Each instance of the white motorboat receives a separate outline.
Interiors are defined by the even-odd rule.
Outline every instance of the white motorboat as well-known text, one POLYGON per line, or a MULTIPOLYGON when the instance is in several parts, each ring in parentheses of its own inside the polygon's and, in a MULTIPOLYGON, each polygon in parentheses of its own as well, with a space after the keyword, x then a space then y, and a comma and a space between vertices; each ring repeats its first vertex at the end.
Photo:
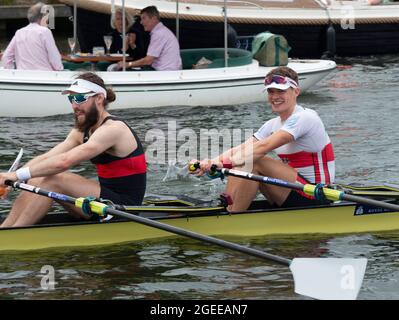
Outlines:
MULTIPOLYGON (((185 69, 177 71, 147 71, 125 72, 98 72, 107 85, 111 85, 118 99, 110 105, 110 109, 144 108, 168 106, 219 106, 264 101, 263 82, 265 75, 274 67, 264 67, 259 65, 258 61, 250 59, 248 64, 231 67, 223 67, 200 69, 185 69)), ((69 102, 61 93, 71 82, 79 72, 73 71, 44 71, 0 69, 0 117, 37 117, 71 113, 72 111, 69 102)), ((316 84, 337 67, 334 61, 324 60, 290 60, 288 66, 295 70, 299 75, 299 82, 302 90, 307 90, 316 84)))
MULTIPOLYGON (((265 100, 263 81, 265 76, 273 67, 261 66, 259 62, 253 59, 252 53, 246 50, 235 48, 227 48, 225 40, 225 48, 185 49, 180 51, 184 70, 170 71, 98 72, 108 86, 112 86, 118 99, 110 105, 110 109, 119 109, 142 108, 172 106, 218 106, 257 102, 265 100), (197 64, 203 58, 207 61, 207 65, 201 65, 199 69, 197 64)), ((60 94, 71 83, 79 72, 73 71, 56 71, 10 70, 0 69, 0 117, 36 117, 72 113, 69 103, 65 97, 60 94)), ((266 63, 261 59, 263 65, 278 65, 282 63, 286 64, 297 72, 302 90, 306 90, 315 85, 336 67, 335 61, 326 60, 283 60, 277 59, 272 63, 266 63)), ((266 51, 267 55, 278 56, 275 51, 266 51)), ((225 39, 227 39, 227 29, 225 24, 225 39)), ((74 29, 76 31, 76 18, 74 29)))

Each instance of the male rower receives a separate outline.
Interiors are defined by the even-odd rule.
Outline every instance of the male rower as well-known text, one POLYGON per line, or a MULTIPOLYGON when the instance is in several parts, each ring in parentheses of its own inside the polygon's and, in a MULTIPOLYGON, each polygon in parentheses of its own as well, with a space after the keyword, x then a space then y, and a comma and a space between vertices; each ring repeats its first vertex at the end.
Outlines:
MULTIPOLYGON (((44 154, 37 156, 15 172, 0 172, 0 187, 5 187, 5 180, 18 181, 27 181, 31 184, 42 188, 76 197, 94 196, 109 200, 117 204, 132 205, 141 205, 144 196, 146 185, 146 163, 143 148, 137 135, 127 123, 111 115, 107 110, 108 104, 114 101, 116 97, 112 89, 106 88, 103 80, 95 74, 90 72, 79 75, 73 82, 70 87, 63 91, 71 104, 75 119, 75 124, 65 140, 44 154), (74 173, 69 172, 68 169, 86 160, 90 160, 97 167, 98 181, 91 180, 74 173)), ((54 200, 41 196, 23 191, 15 201, 10 213, 0 227, 12 227, 30 225, 37 223, 46 215, 54 200)), ((83 213, 79 208, 60 202, 65 209, 76 217, 88 219, 87 213, 83 213)))
MULTIPOLYGON (((220 168, 242 168, 255 174, 272 177, 291 182, 319 184, 329 184, 334 181, 335 171, 334 153, 330 139, 321 120, 316 112, 310 109, 304 108, 297 104, 297 98, 300 93, 297 73, 289 67, 277 67, 267 74, 264 82, 271 108, 279 116, 266 122, 253 136, 243 143, 226 151, 217 157, 211 160, 206 159, 200 162, 200 168, 193 173, 201 175, 210 170, 213 164, 220 168), (275 151, 280 159, 274 159, 266 155, 271 151, 275 151)), ((225 193, 231 196, 234 203, 227 208, 231 211, 241 211, 247 209, 255 197, 258 190, 267 198, 270 203, 279 207, 304 206, 325 203, 323 199, 317 200, 302 192, 229 176, 225 193)), ((197 159, 190 162, 195 163, 197 159)))

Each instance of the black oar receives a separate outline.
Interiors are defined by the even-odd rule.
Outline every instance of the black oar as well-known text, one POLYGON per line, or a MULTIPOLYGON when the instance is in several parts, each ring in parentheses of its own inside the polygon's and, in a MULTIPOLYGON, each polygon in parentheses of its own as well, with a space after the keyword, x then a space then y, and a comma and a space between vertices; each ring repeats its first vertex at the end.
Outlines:
POLYGON ((318 258, 295 258, 291 260, 279 256, 266 253, 262 251, 242 246, 237 244, 176 227, 118 210, 98 201, 86 200, 89 198, 75 198, 62 194, 45 190, 25 183, 6 181, 7 185, 26 191, 51 198, 55 200, 62 201, 72 204, 79 208, 88 204, 92 212, 101 216, 107 213, 117 216, 123 217, 148 226, 164 230, 172 233, 191 238, 234 250, 260 258, 276 262, 283 265, 289 266, 293 274, 295 285, 295 292, 317 299, 355 299, 360 289, 363 279, 367 263, 367 259, 363 258, 358 259, 318 258))
MULTIPOLYGON (((326 199, 334 201, 344 200, 372 206, 375 207, 385 208, 390 210, 399 211, 399 205, 377 200, 345 193, 345 191, 332 189, 327 187, 321 187, 311 184, 307 184, 293 183, 278 179, 265 176, 257 175, 250 173, 233 169, 228 169, 224 168, 220 169, 214 167, 210 170, 214 172, 215 171, 227 176, 232 176, 240 178, 283 187, 301 191, 312 196, 324 196, 326 199)), ((189 169, 191 171, 198 169, 199 164, 192 164, 189 169)))

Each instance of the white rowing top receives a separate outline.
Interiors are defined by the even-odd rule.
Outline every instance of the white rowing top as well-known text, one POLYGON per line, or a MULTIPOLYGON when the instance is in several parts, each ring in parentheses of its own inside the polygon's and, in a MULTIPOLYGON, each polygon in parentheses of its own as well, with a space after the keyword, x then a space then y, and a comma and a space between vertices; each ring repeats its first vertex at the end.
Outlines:
POLYGON ((305 179, 311 183, 320 183, 329 184, 334 182, 335 174, 335 165, 333 148, 329 137, 325 129, 323 122, 315 111, 310 109, 305 109, 297 104, 293 113, 286 121, 282 122, 280 117, 273 118, 265 123, 253 136, 259 140, 265 139, 281 129, 289 133, 294 137, 294 141, 275 149, 275 151, 281 160, 297 170, 305 179))

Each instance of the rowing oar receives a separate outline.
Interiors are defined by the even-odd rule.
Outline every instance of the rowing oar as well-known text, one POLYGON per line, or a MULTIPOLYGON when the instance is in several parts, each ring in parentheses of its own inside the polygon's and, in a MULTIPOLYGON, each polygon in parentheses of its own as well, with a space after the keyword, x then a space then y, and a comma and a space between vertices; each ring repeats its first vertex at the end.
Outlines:
MULTIPOLYGON (((368 205, 379 208, 385 208, 390 210, 399 211, 399 205, 386 202, 349 194, 342 190, 337 190, 326 187, 319 186, 311 184, 306 184, 294 183, 274 178, 254 174, 233 169, 227 169, 225 168, 219 169, 213 166, 210 172, 219 172, 223 175, 236 177, 240 178, 283 187, 301 191, 308 195, 314 196, 317 198, 321 196, 329 200, 336 201, 344 200, 358 203, 368 205)), ((192 172, 199 168, 199 163, 189 165, 189 170, 192 172)))
MULTIPOLYGON (((213 237, 207 236, 190 231, 136 215, 121 211, 103 203, 96 201, 89 201, 89 205, 92 212, 102 216, 107 213, 124 218, 152 227, 183 236, 223 247, 263 259, 273 261, 289 267, 293 275, 295 284, 295 292, 299 294, 318 299, 356 299, 362 283, 367 263, 367 259, 363 258, 358 259, 348 258, 343 259, 335 258, 295 258, 292 260, 255 249, 247 247, 213 237)), ((87 198, 75 198, 62 194, 45 190, 34 186, 19 182, 6 181, 7 185, 26 191, 51 198, 55 200, 66 202, 72 204, 81 209, 84 203, 87 203, 87 198)))

